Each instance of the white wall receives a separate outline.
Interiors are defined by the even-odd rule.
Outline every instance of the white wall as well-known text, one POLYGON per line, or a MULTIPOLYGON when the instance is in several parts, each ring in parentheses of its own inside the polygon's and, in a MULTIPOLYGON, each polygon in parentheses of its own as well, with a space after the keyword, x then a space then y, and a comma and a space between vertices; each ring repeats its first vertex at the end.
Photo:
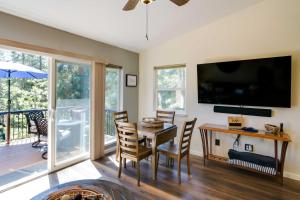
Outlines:
MULTIPOLYGON (((197 126, 206 122, 223 124, 227 123, 227 114, 218 114, 213 112, 213 105, 201 104, 197 104, 197 64, 210 62, 241 59, 247 59, 265 57, 288 55, 292 55, 292 108, 272 108, 274 112, 274 116, 270 118, 246 116, 247 126, 251 126, 262 129, 265 123, 279 124, 280 122, 284 123, 285 131, 290 134, 292 141, 288 148, 285 169, 285 176, 300 180, 300 95, 299 91, 300 79, 300 11, 300 0, 264 0, 259 3, 200 28, 182 36, 169 41, 159 46, 153 48, 140 54, 140 64, 139 74, 140 78, 139 99, 139 118, 154 115, 153 100, 153 66, 187 63, 187 117, 176 116, 176 123, 180 126, 186 118, 198 117, 197 126)), ((254 144, 255 152, 270 155, 274 155, 273 149, 274 147, 273 142, 243 137, 240 141, 254 144)), ((228 136, 224 137, 218 136, 221 140, 221 146, 214 149, 219 154, 226 155, 227 151, 231 146, 235 136, 228 136)), ((199 131, 196 129, 193 135, 191 148, 193 153, 202 155, 202 149, 199 131)))

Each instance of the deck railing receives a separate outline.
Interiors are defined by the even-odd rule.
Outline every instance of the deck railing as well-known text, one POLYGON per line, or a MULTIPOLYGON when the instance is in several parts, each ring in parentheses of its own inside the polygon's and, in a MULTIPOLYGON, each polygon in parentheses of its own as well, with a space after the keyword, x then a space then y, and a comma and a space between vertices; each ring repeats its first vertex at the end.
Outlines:
POLYGON ((104 128, 105 132, 104 132, 106 135, 115 136, 115 127, 114 122, 113 113, 117 111, 113 110, 105 109, 105 126, 104 128))
MULTIPOLYGON (((28 127, 26 118, 25 114, 34 111, 42 111, 44 114, 44 116, 47 116, 47 109, 32 109, 30 110, 24 110, 14 111, 10 112, 11 119, 10 122, 10 141, 12 140, 16 140, 20 139, 29 138, 30 136, 30 134, 28 132, 28 127)), ((8 136, 6 135, 5 135, 7 128, 6 130, 7 124, 6 125, 7 120, 8 112, 0 112, 0 127, 1 125, 0 132, 0 142, 3 142, 4 138, 4 134, 6 138, 8 136)))
MULTIPOLYGON (((29 110, 26 110, 12 111, 10 115, 11 116, 10 125, 10 141, 15 140, 27 138, 31 137, 31 136, 28 132, 28 126, 25 114, 32 111, 41 111, 43 112, 45 117, 47 117, 47 109, 33 109, 29 110)), ((104 134, 111 136, 115 136, 115 128, 113 116, 114 110, 110 110, 106 109, 105 112, 105 130, 104 134)), ((7 116, 8 112, 0 112, 0 142, 4 142, 5 139, 7 139, 6 131, 7 129, 3 125, 7 126, 6 121, 7 123, 7 116), (5 137, 3 137, 5 134, 5 137)), ((70 107, 69 107, 65 109, 70 109, 70 107)), ((68 118, 70 116, 64 116, 68 118)), ((67 112, 61 112, 64 113, 69 113, 67 112)))

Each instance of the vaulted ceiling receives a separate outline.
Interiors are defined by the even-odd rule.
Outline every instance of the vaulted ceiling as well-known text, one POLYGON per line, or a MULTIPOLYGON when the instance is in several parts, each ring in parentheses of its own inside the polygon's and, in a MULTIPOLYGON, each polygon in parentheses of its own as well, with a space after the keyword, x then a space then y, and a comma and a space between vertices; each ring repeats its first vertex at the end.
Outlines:
POLYGON ((59 29, 99 41, 137 52, 139 52, 166 41, 180 35, 210 23, 235 12, 238 12, 262 0, 192 0, 184 6, 179 7, 167 0, 157 0, 149 6, 149 42, 145 38, 145 5, 139 4, 135 10, 127 12, 121 11, 127 0, 29 0, 0 0, 0 10, 7 13, 14 15, 59 29))

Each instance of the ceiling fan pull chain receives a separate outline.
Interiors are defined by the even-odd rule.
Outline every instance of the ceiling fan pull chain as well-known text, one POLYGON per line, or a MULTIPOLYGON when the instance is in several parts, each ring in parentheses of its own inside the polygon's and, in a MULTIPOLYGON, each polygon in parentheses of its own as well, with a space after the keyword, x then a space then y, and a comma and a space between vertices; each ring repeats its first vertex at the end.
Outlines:
POLYGON ((148 4, 146 4, 146 39, 149 40, 148 34, 149 22, 149 17, 148 8, 148 4))

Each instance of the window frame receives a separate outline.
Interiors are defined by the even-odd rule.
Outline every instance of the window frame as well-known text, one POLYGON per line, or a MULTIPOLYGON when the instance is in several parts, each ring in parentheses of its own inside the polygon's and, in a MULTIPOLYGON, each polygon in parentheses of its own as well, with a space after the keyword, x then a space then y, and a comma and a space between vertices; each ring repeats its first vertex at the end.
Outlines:
MULTIPOLYGON (((157 99, 158 95, 158 91, 183 91, 184 95, 183 94, 184 102, 184 110, 174 110, 177 116, 178 115, 186 115, 187 111, 187 96, 186 79, 187 75, 186 64, 173 64, 175 65, 156 66, 155 66, 153 71, 154 71, 153 77, 154 83, 153 92, 154 94, 153 109, 155 112, 158 108, 158 103, 157 99), (182 88, 178 88, 166 89, 168 88, 158 89, 157 71, 159 70, 170 69, 175 69, 177 68, 182 68, 184 69, 183 86, 182 88)), ((173 110, 171 109, 165 109, 168 110, 173 110)))

